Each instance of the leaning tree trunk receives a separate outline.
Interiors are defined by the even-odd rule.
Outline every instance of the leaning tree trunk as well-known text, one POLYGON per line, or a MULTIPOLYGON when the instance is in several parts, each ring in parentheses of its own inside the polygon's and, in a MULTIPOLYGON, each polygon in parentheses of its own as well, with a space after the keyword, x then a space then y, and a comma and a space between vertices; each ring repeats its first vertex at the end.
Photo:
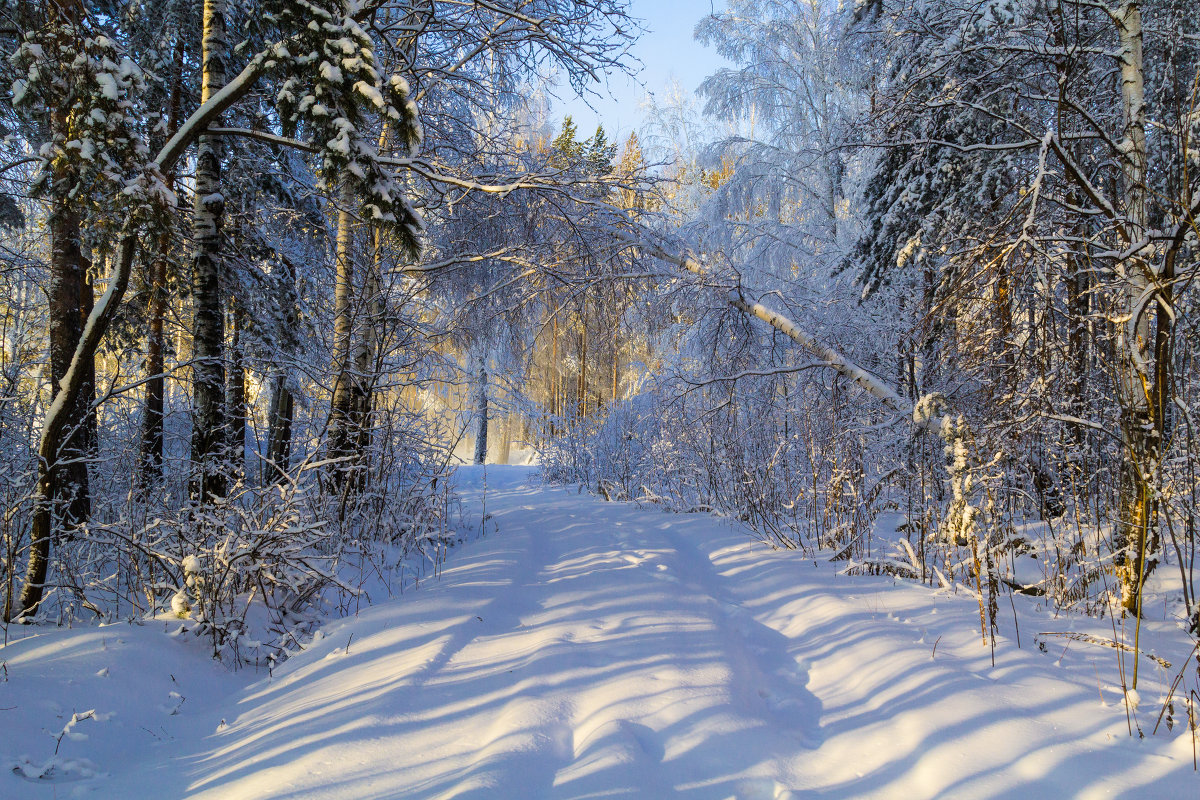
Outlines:
MULTIPOLYGON (((226 494, 227 488, 226 444, 228 439, 224 403, 225 384, 224 315, 222 308, 220 242, 224 200, 222 195, 220 142, 216 137, 205 134, 198 137, 193 222, 193 293, 194 315, 193 372, 192 496, 203 503, 226 494)), ((201 102, 206 103, 226 82, 227 44, 225 26, 225 0, 204 0, 203 66, 201 102)))
POLYGON ((55 392, 45 415, 38 449, 39 459, 38 474, 34 492, 30 551, 24 582, 15 609, 6 598, 3 616, 5 621, 29 617, 36 612, 44 597, 44 586, 48 570, 52 528, 53 472, 51 468, 69 434, 67 427, 72 420, 73 410, 84 389, 87 376, 83 366, 93 360, 101 339, 115 315, 127 286, 132 264, 136 239, 133 235, 124 237, 118 257, 105 294, 89 314, 64 377, 55 387, 55 392))
MULTIPOLYGON (((15 610, 10 596, 5 599, 4 620, 35 613, 42 600, 54 532, 54 510, 59 509, 59 530, 70 531, 87 522, 91 512, 87 464, 89 419, 94 391, 94 357, 72 361, 83 334, 85 319, 92 309, 91 286, 87 277, 88 264, 82 253, 80 243, 81 215, 71 194, 79 179, 73 166, 64 160, 57 160, 50 178, 50 270, 48 287, 49 349, 52 407, 47 412, 47 420, 57 419, 54 434, 47 443, 43 424, 43 440, 39 449, 38 478, 34 495, 34 514, 26 578, 15 610), (61 386, 70 379, 77 385, 75 392, 63 397, 61 386)), ((48 4, 48 22, 73 31, 83 11, 79 2, 48 4)), ((47 134, 50 142, 67 137, 68 109, 65 104, 51 112, 47 134)))

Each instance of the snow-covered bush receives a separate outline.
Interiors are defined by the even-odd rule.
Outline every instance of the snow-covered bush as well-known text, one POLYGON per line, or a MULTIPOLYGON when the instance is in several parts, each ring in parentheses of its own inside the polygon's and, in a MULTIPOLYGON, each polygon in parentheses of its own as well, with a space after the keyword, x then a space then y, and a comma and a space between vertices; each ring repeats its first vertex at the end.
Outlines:
MULTIPOLYGON (((177 498, 183 487, 166 484, 143 496, 127 489, 123 503, 97 505, 92 523, 56 547, 42 613, 57 621, 139 619, 165 615, 179 618, 187 629, 209 640, 214 654, 231 663, 266 663, 280 660, 297 647, 321 615, 355 608, 381 571, 396 568, 404 558, 445 551, 445 541, 458 535, 449 520, 452 486, 445 473, 445 453, 425 442, 411 419, 378 431, 379 453, 363 491, 352 496, 330 495, 319 478, 319 464, 305 461, 282 481, 261 486, 238 483, 220 503, 180 506, 177 498)), ((18 551, 28 534, 17 527, 19 506, 12 506, 3 523, 6 550, 18 551)), ((3 498, 17 504, 28 501, 28 489, 3 498)), ((4 565, 19 563, 19 553, 9 553, 4 565)))
POLYGON ((546 417, 544 425, 562 432, 545 439, 540 455, 543 474, 552 482, 581 484, 607 499, 663 503, 675 508, 694 508, 700 505, 699 474, 686 460, 661 412, 662 398, 655 394, 645 394, 608 405, 598 416, 581 419, 546 417))

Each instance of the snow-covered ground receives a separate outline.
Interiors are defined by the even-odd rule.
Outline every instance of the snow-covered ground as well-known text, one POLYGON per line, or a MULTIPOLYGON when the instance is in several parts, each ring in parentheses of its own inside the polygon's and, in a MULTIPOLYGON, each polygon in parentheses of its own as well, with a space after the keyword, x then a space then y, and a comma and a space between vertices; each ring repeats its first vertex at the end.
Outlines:
MULTIPOLYGON (((672 515, 527 483, 530 469, 488 467, 487 536, 454 552, 440 580, 326 626, 307 648, 272 672, 229 672, 205 658, 202 644, 172 634, 170 622, 65 630, 11 628, 0 658, 0 798, 193 798, 236 800, 259 798, 661 798, 765 800, 816 797, 959 798, 1200 797, 1191 737, 1184 729, 1143 739, 1130 736, 1114 650, 1055 637, 1034 638, 1039 631, 1083 631, 1112 637, 1108 621, 1050 616, 1018 601, 1022 649, 1016 646, 1011 616, 994 658, 980 642, 976 602, 885 578, 847 577, 792 552, 771 552, 725 522, 703 515, 672 515)), ((1167 626, 1150 626, 1145 639, 1177 666, 1169 673, 1145 660, 1138 722, 1149 732, 1163 688, 1181 663, 1184 638, 1167 626)), ((481 473, 467 471, 477 502, 481 473)))

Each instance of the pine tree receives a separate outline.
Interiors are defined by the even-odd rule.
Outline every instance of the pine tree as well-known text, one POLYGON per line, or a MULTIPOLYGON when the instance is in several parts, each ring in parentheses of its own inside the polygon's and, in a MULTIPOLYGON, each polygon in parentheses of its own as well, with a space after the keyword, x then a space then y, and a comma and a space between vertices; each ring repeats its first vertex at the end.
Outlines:
POLYGON ((607 176, 613 171, 613 160, 616 154, 617 144, 609 143, 603 125, 598 125, 596 132, 585 144, 586 154, 585 159, 586 169, 589 175, 600 178, 607 176))

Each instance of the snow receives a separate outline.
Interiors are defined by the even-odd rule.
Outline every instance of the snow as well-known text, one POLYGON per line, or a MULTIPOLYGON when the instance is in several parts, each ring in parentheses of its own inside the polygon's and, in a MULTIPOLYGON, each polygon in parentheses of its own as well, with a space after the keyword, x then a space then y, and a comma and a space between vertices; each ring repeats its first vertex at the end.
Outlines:
MULTIPOLYGON (((1050 617, 1020 597, 1021 649, 1004 628, 994 657, 980 642, 975 600, 885 578, 851 577, 795 552, 773 552, 734 525, 707 515, 675 515, 535 484, 530 468, 490 466, 459 471, 475 520, 486 502, 485 534, 455 550, 438 579, 323 627, 303 651, 269 672, 224 672, 175 621, 70 630, 11 629, 0 675, 0 797, 185 798, 686 798, 693 800, 823 797, 1196 797, 1191 735, 1180 730, 1140 740, 1128 734, 1113 650, 1035 636, 1041 630, 1113 635, 1108 621, 1050 617)), ((1152 728, 1167 674, 1146 661, 1137 721, 1152 728)), ((1181 666, 1181 635, 1150 623, 1142 638, 1181 666)))
POLYGON ((324 80, 332 84, 336 84, 342 82, 342 74, 340 69, 326 61, 322 61, 319 67, 319 73, 324 80))
POLYGON ((353 88, 370 102, 377 108, 383 109, 386 104, 382 95, 377 88, 363 81, 359 81, 354 84, 353 88))
POLYGON ((95 75, 95 79, 102 95, 109 100, 114 102, 120 100, 120 90, 115 77, 110 73, 104 72, 100 72, 95 75))

